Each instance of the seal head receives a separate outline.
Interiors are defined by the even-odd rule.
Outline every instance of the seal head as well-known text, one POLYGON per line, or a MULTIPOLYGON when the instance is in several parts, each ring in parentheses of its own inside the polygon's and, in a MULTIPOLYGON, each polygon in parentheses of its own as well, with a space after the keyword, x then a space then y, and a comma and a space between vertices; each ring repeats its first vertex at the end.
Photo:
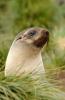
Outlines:
POLYGON ((31 44, 38 48, 41 48, 48 42, 49 38, 49 33, 47 29, 41 28, 31 28, 26 31, 21 35, 17 38, 17 40, 21 40, 29 44, 30 45, 31 44))

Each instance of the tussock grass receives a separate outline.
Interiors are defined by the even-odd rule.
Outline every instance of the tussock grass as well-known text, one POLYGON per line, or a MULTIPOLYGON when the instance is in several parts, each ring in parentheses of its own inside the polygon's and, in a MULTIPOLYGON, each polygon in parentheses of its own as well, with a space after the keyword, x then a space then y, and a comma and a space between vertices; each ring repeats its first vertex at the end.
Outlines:
POLYGON ((58 87, 55 87, 52 85, 47 81, 45 79, 41 80, 40 76, 36 76, 38 77, 34 76, 37 78, 33 78, 32 74, 27 74, 29 75, 22 75, 22 77, 11 77, 5 78, 4 76, 1 80, 0 78, 0 100, 65 100, 65 93, 64 93, 61 91, 56 88, 58 87))

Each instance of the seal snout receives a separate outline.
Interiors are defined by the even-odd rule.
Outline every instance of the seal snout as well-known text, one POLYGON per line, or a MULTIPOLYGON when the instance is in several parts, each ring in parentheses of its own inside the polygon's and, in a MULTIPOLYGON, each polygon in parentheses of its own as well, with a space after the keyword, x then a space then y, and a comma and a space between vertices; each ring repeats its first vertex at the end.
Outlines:
POLYGON ((44 29, 42 30, 41 30, 39 34, 40 34, 40 37, 36 40, 34 41, 34 45, 37 47, 42 47, 48 42, 49 38, 49 34, 48 30, 44 29))

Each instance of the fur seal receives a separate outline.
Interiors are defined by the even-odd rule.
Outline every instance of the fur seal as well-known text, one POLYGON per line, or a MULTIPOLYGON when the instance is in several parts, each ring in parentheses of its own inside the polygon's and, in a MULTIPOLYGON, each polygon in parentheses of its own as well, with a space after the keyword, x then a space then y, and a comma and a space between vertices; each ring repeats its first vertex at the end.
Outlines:
POLYGON ((22 32, 21 32, 18 34, 13 42, 8 54, 5 66, 5 76, 12 76, 17 75, 15 76, 22 75, 22 73, 32 73, 30 72, 35 73, 41 74, 39 73, 44 73, 44 68, 41 55, 41 50, 43 46, 47 43, 49 38, 49 34, 48 30, 43 28, 38 27, 35 27, 27 29, 22 32))

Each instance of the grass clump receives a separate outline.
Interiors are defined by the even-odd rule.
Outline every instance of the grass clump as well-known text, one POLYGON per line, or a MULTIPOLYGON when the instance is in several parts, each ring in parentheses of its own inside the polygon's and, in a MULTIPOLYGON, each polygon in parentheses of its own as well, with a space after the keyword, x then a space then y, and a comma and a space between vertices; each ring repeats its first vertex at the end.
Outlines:
MULTIPOLYGON (((40 76, 37 76, 37 78, 33 78, 32 74, 27 74, 29 75, 22 75, 22 77, 11 77, 7 78, 3 77, 1 80, 0 85, 0 100, 65 100, 65 93, 63 93, 63 92, 59 90, 48 82, 49 81, 45 81, 45 79, 43 80, 41 80, 40 76)), ((34 77, 36 77, 35 75, 34 77)))

